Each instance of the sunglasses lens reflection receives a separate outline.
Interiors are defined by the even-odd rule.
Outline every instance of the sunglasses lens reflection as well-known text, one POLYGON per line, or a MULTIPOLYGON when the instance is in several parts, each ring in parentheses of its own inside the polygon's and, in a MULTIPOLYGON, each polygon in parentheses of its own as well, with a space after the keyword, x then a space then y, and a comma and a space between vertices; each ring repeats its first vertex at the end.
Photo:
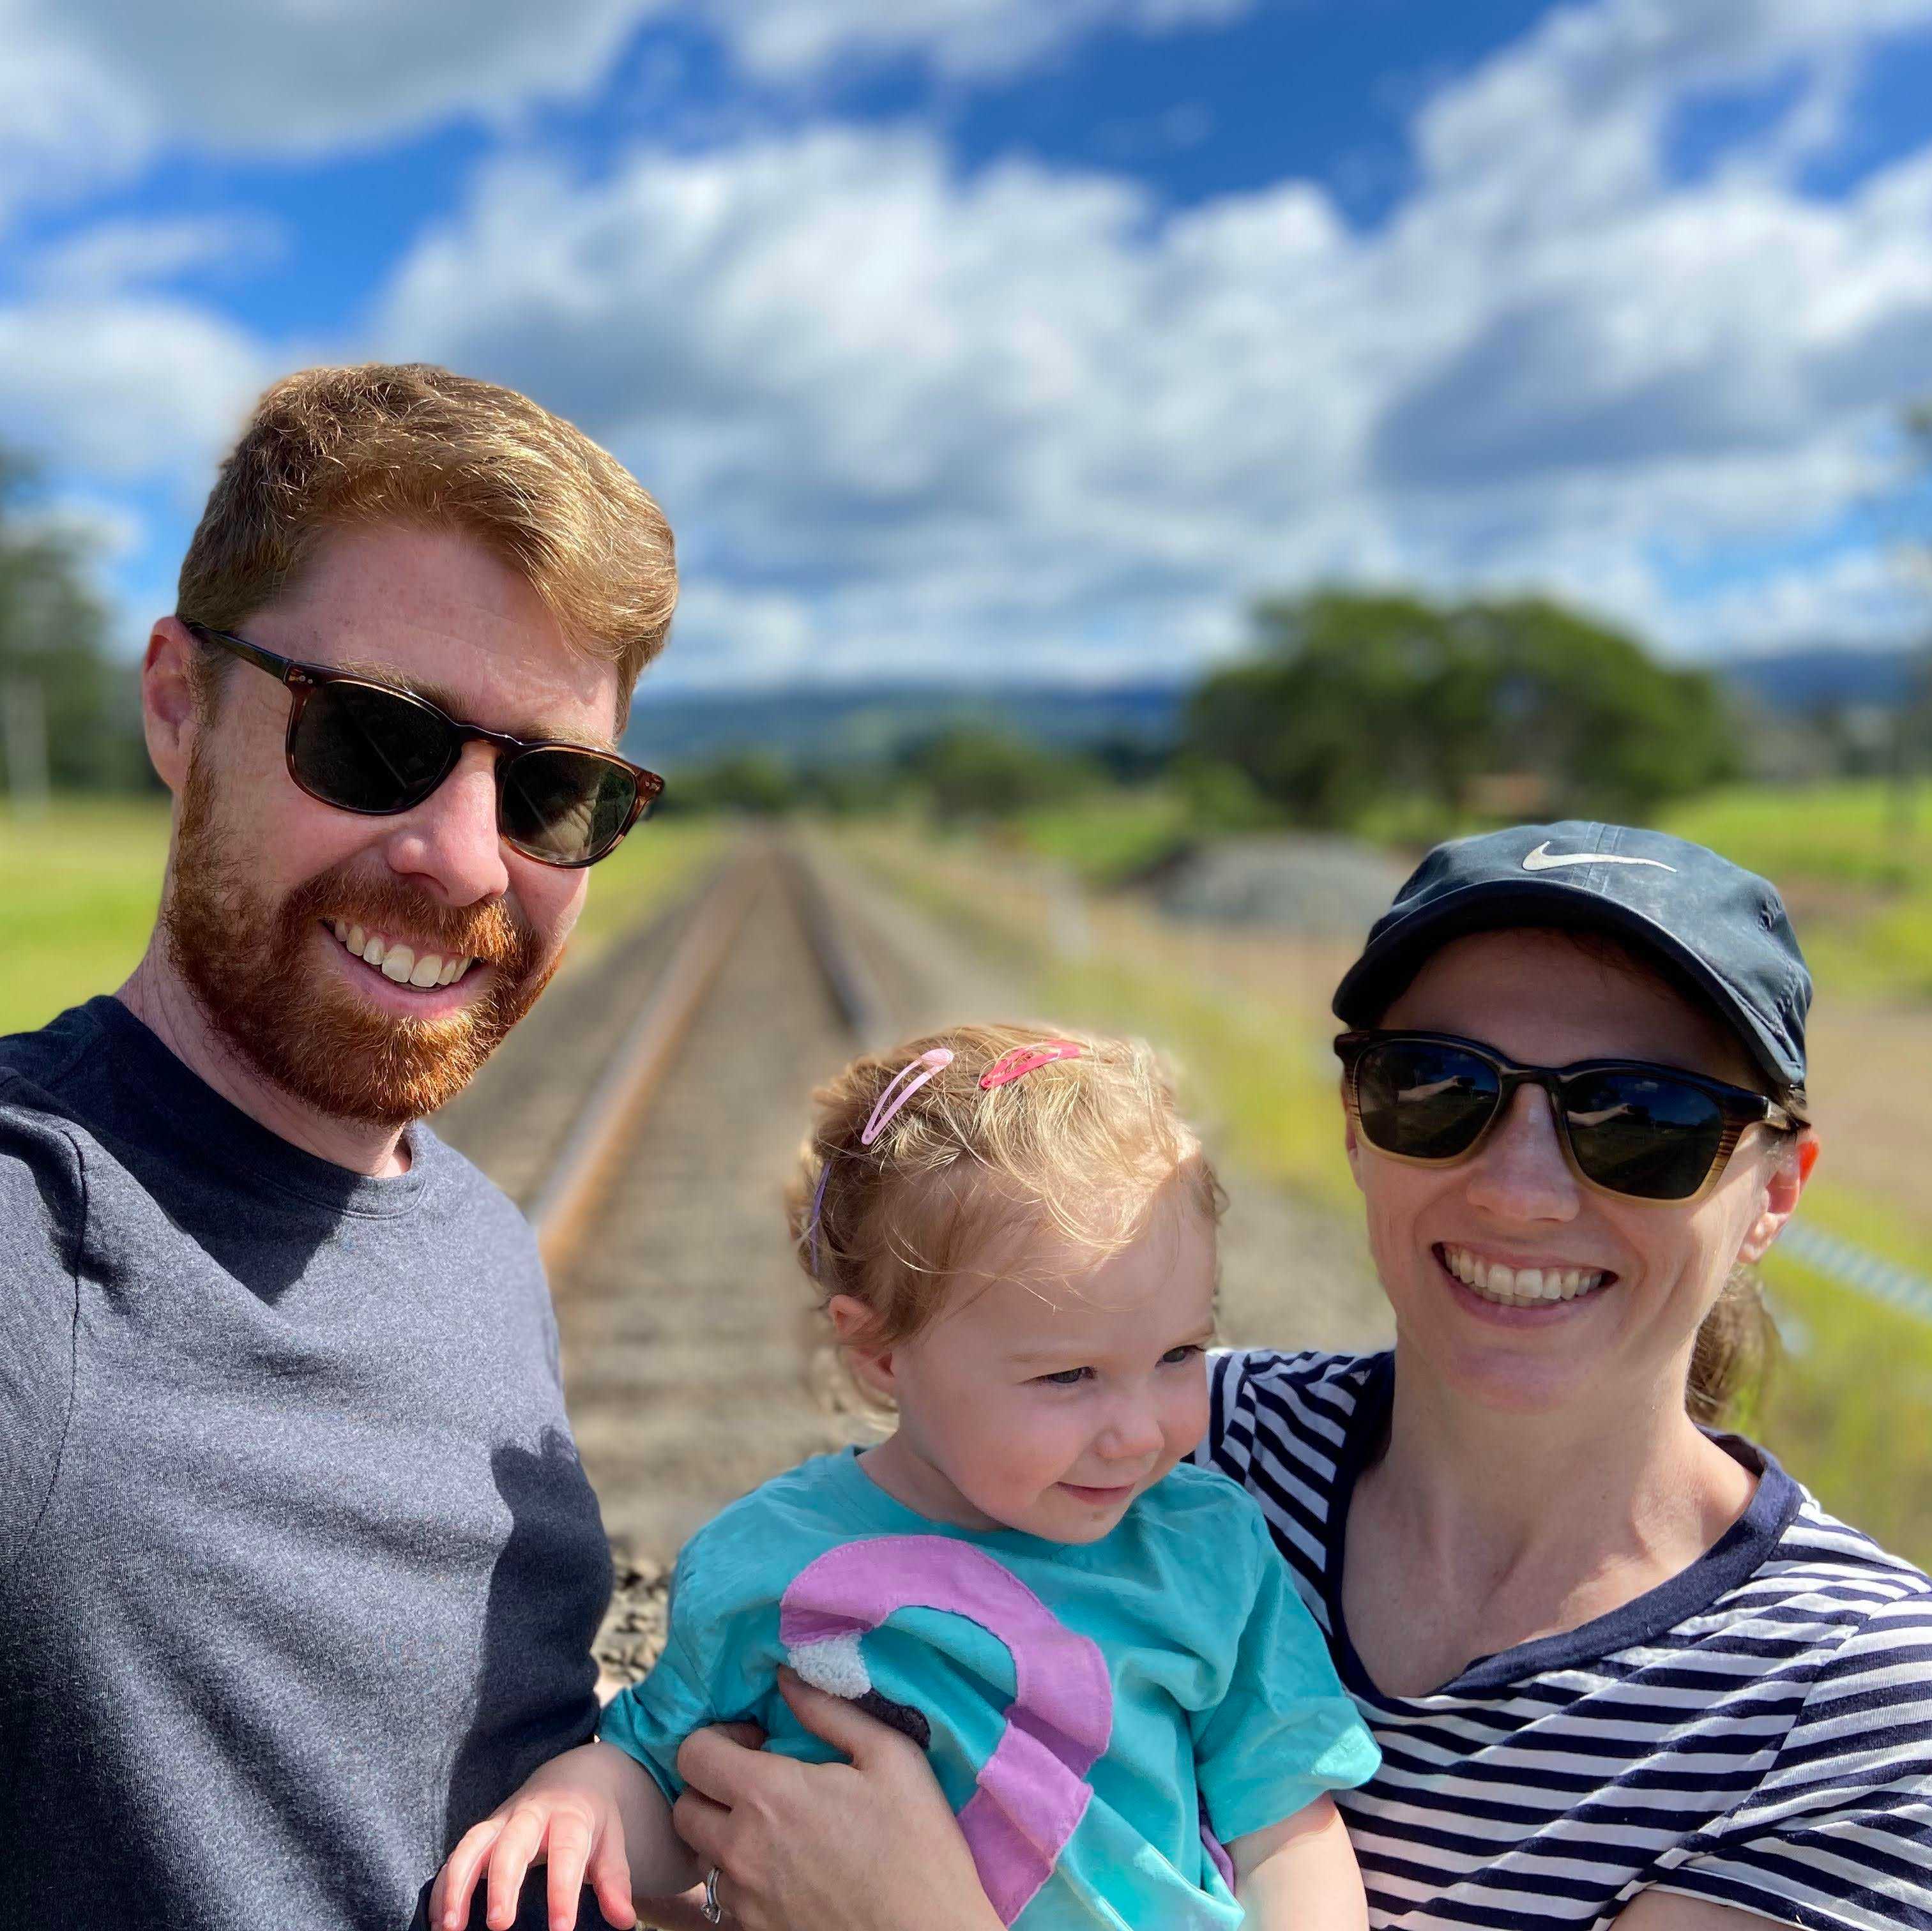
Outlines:
POLYGON ((512 844, 529 856, 552 863, 577 864, 602 855, 622 835, 638 796, 638 781, 629 769, 590 753, 562 748, 538 748, 517 754, 505 768, 502 790, 502 832, 512 844))
POLYGON ((1580 1075, 1564 1084, 1566 1121, 1578 1166, 1588 1179, 1604 1188, 1633 1198, 1657 1200, 1685 1199, 1698 1191, 1714 1165, 1726 1126, 1723 1111, 1714 1096, 1686 1083, 1626 1071, 1580 1075))
POLYGON ((448 730, 436 715, 404 698, 371 685, 333 682, 311 691, 304 706, 290 748, 292 760, 304 784, 321 799, 352 811, 380 814, 405 809, 427 796, 450 768, 454 747, 448 730))
POLYGON ((1371 1048, 1358 1062, 1355 1094, 1362 1132, 1374 1147, 1404 1157, 1426 1160, 1453 1159, 1468 1150, 1491 1119, 1501 1087, 1496 1069, 1475 1054, 1449 1045, 1418 1040, 1391 1042, 1371 1048))

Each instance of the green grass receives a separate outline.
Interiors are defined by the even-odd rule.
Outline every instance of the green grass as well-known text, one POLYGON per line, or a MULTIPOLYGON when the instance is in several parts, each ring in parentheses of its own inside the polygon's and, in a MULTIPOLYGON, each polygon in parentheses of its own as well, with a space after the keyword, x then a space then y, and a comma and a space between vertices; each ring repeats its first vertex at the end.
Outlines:
MULTIPOLYGON (((1877 780, 1788 787, 1760 785, 1724 788, 1670 810, 1663 828, 1709 846, 1777 882, 1791 902, 1819 983, 1834 993, 1864 997, 1932 997, 1932 782, 1916 787, 1902 825, 1894 792, 1877 780)), ((1187 798, 1178 786, 1156 784, 1099 790, 1024 814, 994 835, 1031 856, 1064 867, 1088 885, 1106 889, 1126 882, 1204 832, 1190 818, 1187 798)), ((1442 833, 1442 826, 1410 807, 1392 808, 1364 829, 1370 841, 1417 850, 1442 833)))
POLYGON ((1057 955, 1042 941, 1042 922, 1027 907, 979 892, 902 835, 859 834, 855 843, 861 856, 900 894, 1005 967, 1027 985, 1041 1013, 1153 1038, 1179 1055, 1184 1085, 1211 1116, 1220 1138, 1250 1168, 1298 1193, 1336 1207, 1354 1201, 1354 1192, 1334 1123, 1336 1085, 1324 1044, 1282 1009, 1097 945, 1081 958, 1057 955))
POLYGON ((1073 1015, 1096 1027, 1155 1039, 1178 1053, 1192 1111, 1211 1121, 1220 1139, 1250 1169, 1304 1196, 1336 1207, 1352 1207, 1356 1197, 1335 1125, 1336 1087, 1334 1074, 1318 1059, 1306 1036, 1267 1009, 1240 1006, 1215 988, 1153 974, 1130 962, 1057 959, 1037 964, 1032 978, 1042 1012, 1073 1015))
POLYGON ((58 799, 40 819, 23 819, 0 808, 0 904, 5 907, 8 935, 0 961, 0 1034, 38 1026, 64 1007, 118 985, 139 961, 152 926, 167 846, 168 816, 166 799, 58 799))
POLYGON ((1932 786, 1917 785, 1909 796, 1912 809, 1904 830, 1894 819, 1892 787, 1874 780, 1802 787, 1739 786, 1714 791, 1668 813, 1664 828, 1703 844, 1778 882, 1799 878, 1892 889, 1922 888, 1932 882, 1932 786))
MULTIPOLYGON (((168 844, 167 800, 58 798, 43 817, 26 820, 0 807, 0 906, 5 907, 6 937, 0 958, 0 1034, 38 1027, 65 1007, 118 986, 139 961, 152 928, 168 844)), ((707 821, 673 820, 643 826, 592 874, 586 904, 569 957, 575 965, 682 885, 715 853, 723 833, 707 821)))
POLYGON ((1773 1304, 1793 1345, 1772 1373, 1766 1398, 1751 1430, 1826 1505, 1888 1547, 1923 1565, 1932 1564, 1932 1325, 1851 1292, 1774 1249, 1762 1270, 1773 1304))
POLYGON ((1065 804, 1035 809, 1019 820, 1019 834, 1028 849, 1044 859, 1068 868, 1088 883, 1106 888, 1130 880, 1171 853, 1194 835, 1186 801, 1178 792, 1158 784, 1095 792, 1065 804))
POLYGON ((718 820, 688 817, 649 821, 634 830, 615 853, 591 869, 587 897, 566 958, 566 969, 580 966, 611 939, 628 930, 686 886, 722 851, 730 834, 718 820))
POLYGON ((1891 1201, 1833 1179, 1815 1180, 1804 1194, 1803 1219, 1884 1259, 1932 1277, 1932 1243, 1922 1228, 1891 1201))

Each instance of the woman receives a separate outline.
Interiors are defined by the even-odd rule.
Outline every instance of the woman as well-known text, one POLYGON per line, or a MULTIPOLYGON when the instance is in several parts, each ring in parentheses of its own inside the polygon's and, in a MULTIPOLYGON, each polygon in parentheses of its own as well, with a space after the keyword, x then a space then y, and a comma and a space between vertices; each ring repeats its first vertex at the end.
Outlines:
MULTIPOLYGON (((1738 1283, 1793 1212, 1817 1151, 1804 1095, 1809 978, 1775 892, 1708 850, 1653 833, 1573 823, 1519 829, 1438 848, 1412 878, 1338 990, 1348 1150, 1397 1333, 1393 1354, 1369 1357, 1238 1352, 1215 1363, 1214 1426, 1200 1454, 1252 1489, 1385 1756, 1382 1774, 1343 1803, 1380 1927, 1604 1926, 1628 1931, 1750 1931, 1750 1927, 1932 1927, 1932 1583, 1826 1514, 1762 1450, 1698 1425, 1721 1414, 1750 1351, 1749 1291, 1738 1283)), ((802 1708, 855 1759, 850 1768, 777 1764, 712 1732, 686 1743, 680 1828, 726 1874, 723 1894, 752 1927, 976 1931, 992 1920, 922 1762, 904 1741, 801 1688, 802 1708)))
POLYGON ((1803 1093, 1808 976, 1775 892, 1710 852, 1654 833, 1576 823, 1519 829, 1438 848, 1412 878, 1338 990, 1348 1149, 1398 1336, 1393 1354, 1370 1359, 1247 1353, 1218 1361, 1208 1457, 1255 1492, 1385 1756, 1382 1774, 1343 1803, 1379 1926, 1621 1924, 1625 1931, 1932 1924, 1932 1584, 1826 1513, 1760 1449, 1698 1426, 1726 1405, 1748 1313, 1736 1271, 1760 1258, 1794 1210, 1816 1153, 1803 1093))

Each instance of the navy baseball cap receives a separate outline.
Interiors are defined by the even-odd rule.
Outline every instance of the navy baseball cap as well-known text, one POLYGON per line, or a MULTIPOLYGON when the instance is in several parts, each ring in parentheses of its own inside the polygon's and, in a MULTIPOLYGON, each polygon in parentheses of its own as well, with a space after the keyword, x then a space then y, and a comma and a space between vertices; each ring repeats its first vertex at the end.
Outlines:
POLYGON ((1332 1002, 1335 1014, 1348 1026, 1372 1026, 1434 951, 1454 938, 1477 931, 1528 925, 1600 930, 1660 958, 1709 999, 1776 1085, 1777 1095, 1802 1111, 1806 1073, 1805 1025, 1813 991, 1810 976, 1779 893, 1769 883, 1702 846, 1654 831, 1587 821, 1519 826, 1440 844, 1426 856, 1371 930, 1362 954, 1340 982, 1332 1002))

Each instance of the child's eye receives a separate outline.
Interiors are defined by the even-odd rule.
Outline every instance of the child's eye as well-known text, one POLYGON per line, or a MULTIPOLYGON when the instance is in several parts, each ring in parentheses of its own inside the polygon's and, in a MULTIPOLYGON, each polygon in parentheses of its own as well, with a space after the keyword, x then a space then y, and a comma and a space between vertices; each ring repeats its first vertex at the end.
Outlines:
POLYGON ((1042 1384, 1069 1387, 1077 1385, 1092 1374, 1092 1369, 1084 1366, 1055 1372, 1035 1378, 1042 1384))
POLYGON ((1161 1358, 1162 1365, 1178 1365, 1202 1354, 1204 1351, 1199 1344, 1187 1344, 1168 1350, 1161 1358))

